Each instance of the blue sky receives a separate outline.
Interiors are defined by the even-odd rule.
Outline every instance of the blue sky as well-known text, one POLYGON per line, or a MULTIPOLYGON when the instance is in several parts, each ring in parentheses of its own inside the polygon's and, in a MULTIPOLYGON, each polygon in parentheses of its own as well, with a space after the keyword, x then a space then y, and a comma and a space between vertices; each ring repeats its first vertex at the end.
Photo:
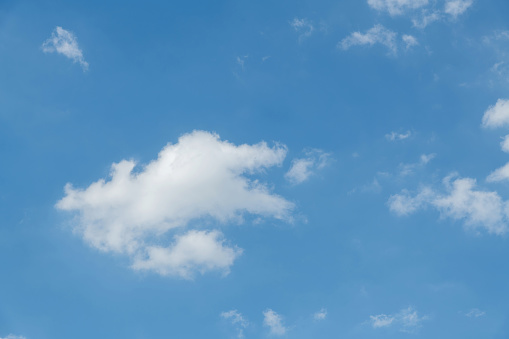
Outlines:
POLYGON ((506 338, 509 334, 509 273, 507 269, 509 218, 509 26, 509 2, 498 0, 223 1, 216 2, 6 1, 0 2, 0 339, 133 338, 506 338))

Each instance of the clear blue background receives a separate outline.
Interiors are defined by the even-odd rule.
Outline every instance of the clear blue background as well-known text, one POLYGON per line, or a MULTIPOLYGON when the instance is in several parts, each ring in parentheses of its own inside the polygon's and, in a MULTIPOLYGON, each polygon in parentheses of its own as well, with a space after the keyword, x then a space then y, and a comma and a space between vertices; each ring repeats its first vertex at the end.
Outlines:
POLYGON ((282 315, 289 330, 287 338, 507 338, 509 334, 509 250, 507 237, 463 231, 462 223, 442 218, 431 209, 401 219, 390 213, 386 200, 403 188, 416 189, 422 184, 433 184, 452 171, 478 179, 481 186, 509 197, 508 185, 484 184, 485 176, 508 160, 498 145, 503 132, 481 129, 482 113, 499 98, 508 98, 508 75, 489 71, 496 62, 509 62, 509 40, 485 44, 482 38, 509 28, 509 1, 480 0, 455 21, 443 20, 418 31, 407 16, 392 17, 372 10, 365 1, 74 1, 4 1, 0 2, 0 337, 13 333, 32 339, 129 338, 235 338, 235 330, 219 313, 237 308, 252 324, 245 330, 246 338, 266 337, 262 311, 270 307, 282 315), (160 148, 195 128, 214 132, 235 144, 280 141, 290 149, 284 167, 271 169, 263 179, 274 184, 274 191, 297 204, 298 221, 294 224, 269 220, 259 225, 231 225, 223 230, 228 239, 245 250, 227 277, 212 273, 191 281, 134 272, 125 257, 103 254, 85 244, 66 224, 66 220, 54 207, 68 181, 80 188, 108 175, 110 164, 129 157, 145 163, 155 158, 160 148), (337 48, 337 43, 354 31, 364 32, 377 23, 402 34, 415 35, 420 45, 391 57, 384 46, 354 47, 346 51, 337 48), (292 186, 283 179, 292 159, 309 147, 332 153, 333 162, 302 185, 292 186), (42 53, 41 46, 57 25, 74 32, 90 66, 88 73, 62 55, 42 53), (393 314, 410 305, 427 318, 415 333, 403 333, 397 327, 374 329, 368 324, 370 315, 393 314), (326 27, 301 40, 289 23, 297 16, 326 27), (435 159, 409 177, 397 177, 401 163, 417 163, 421 154, 437 153, 435 159), (386 133, 411 130, 413 136, 401 142, 387 142, 386 133), (469 318, 464 315, 474 307, 486 312, 485 317, 469 318), (325 306, 328 318, 316 322, 311 315, 325 306), (381 185, 379 191, 362 190, 376 178, 381 185), (236 58, 246 56, 243 68, 236 58))

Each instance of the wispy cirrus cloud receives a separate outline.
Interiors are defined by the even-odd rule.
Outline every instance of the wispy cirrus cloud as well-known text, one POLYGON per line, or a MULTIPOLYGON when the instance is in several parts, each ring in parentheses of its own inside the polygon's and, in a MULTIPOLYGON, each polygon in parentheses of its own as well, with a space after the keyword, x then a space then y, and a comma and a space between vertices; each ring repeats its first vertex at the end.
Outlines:
POLYGON ((372 8, 379 11, 385 11, 392 15, 400 15, 404 13, 409 10, 414 10, 428 5, 428 0, 368 0, 368 5, 372 8))
POLYGON ((301 42, 306 38, 310 37, 313 33, 315 29, 313 22, 306 18, 294 18, 291 22, 290 20, 290 25, 298 34, 299 32, 299 42, 301 42))
POLYGON ((421 326, 423 321, 429 318, 425 316, 420 317, 415 309, 410 307, 404 309, 393 315, 382 314, 370 316, 370 322, 373 328, 377 329, 380 328, 392 327, 397 326, 401 332, 413 332, 421 326))
POLYGON ((411 131, 408 131, 404 133, 399 133, 392 131, 392 132, 385 135, 385 138, 389 141, 399 141, 407 139, 412 135, 411 131))
POLYGON ((431 23, 449 18, 456 19, 467 11, 473 5, 473 0, 448 0, 437 2, 438 1, 418 0, 368 0, 368 5, 375 10, 382 12, 386 12, 392 16, 400 16, 405 15, 410 16, 414 27, 422 29, 426 27, 431 23), (439 7, 440 2, 443 6, 439 7))
POLYGON ((236 327, 237 331, 237 338, 241 339, 244 338, 244 329, 248 327, 249 326, 249 322, 245 318, 239 311, 235 310, 231 310, 226 312, 222 312, 221 315, 222 318, 230 321, 232 325, 236 327))
POLYGON ((89 66, 88 62, 84 59, 83 53, 78 44, 76 36, 70 31, 66 30, 59 26, 58 25, 52 33, 51 37, 44 42, 42 46, 43 52, 48 53, 55 53, 61 54, 70 59, 75 63, 79 63, 84 71, 88 70, 89 66))
POLYGON ((365 33, 358 32, 354 32, 340 42, 338 46, 345 50, 346 50, 353 46, 364 46, 362 45, 372 46, 376 44, 380 44, 388 48, 392 53, 396 53, 397 49, 396 41, 397 33, 390 30, 379 24, 377 24, 365 33))
POLYGON ((482 311, 476 308, 474 308, 469 311, 470 312, 465 313, 465 317, 466 316, 470 318, 477 318, 482 317, 486 315, 486 312, 484 311, 482 311))
POLYGON ((241 222, 244 214, 275 218, 289 221, 294 204, 271 192, 268 187, 257 180, 248 179, 244 174, 256 175, 271 167, 281 165, 286 155, 286 147, 281 145, 270 147, 264 142, 253 145, 236 145, 220 140, 218 135, 203 131, 196 131, 182 136, 176 144, 168 144, 159 154, 157 159, 139 168, 134 160, 125 160, 112 165, 111 180, 100 179, 86 188, 74 188, 70 183, 65 186, 65 195, 56 205, 57 209, 70 212, 75 216, 74 229, 89 245, 102 251, 127 255, 132 261, 133 269, 154 271, 160 274, 178 276, 189 279, 197 273, 217 271, 227 274, 235 259, 242 253, 241 249, 227 244, 219 230, 197 230, 189 227, 205 220, 221 223, 241 222), (173 234, 173 241, 167 246, 162 246, 160 239, 173 234))
POLYGON ((388 54, 396 55, 398 50, 398 45, 403 44, 406 49, 415 46, 419 44, 415 37, 407 34, 403 35, 400 41, 398 33, 388 29, 382 25, 378 24, 363 33, 358 31, 352 33, 341 41, 337 47, 347 50, 354 46, 372 46, 378 44, 382 45, 388 48, 390 53, 388 54))

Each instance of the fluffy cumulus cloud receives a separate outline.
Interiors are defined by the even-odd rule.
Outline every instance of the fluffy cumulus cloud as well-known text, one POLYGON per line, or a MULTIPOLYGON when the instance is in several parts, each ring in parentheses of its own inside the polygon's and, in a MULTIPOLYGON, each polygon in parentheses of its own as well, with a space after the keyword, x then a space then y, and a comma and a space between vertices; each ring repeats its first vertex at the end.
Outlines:
POLYGON ((311 36, 315 29, 313 23, 309 20, 305 18, 300 19, 298 18, 294 18, 290 23, 291 27, 297 32, 299 33, 299 41, 301 41, 306 38, 310 36, 311 36))
POLYGON ((295 184, 299 184, 309 179, 316 171, 324 168, 327 164, 329 160, 330 154, 326 153, 321 150, 314 149, 305 152, 307 157, 303 158, 294 159, 291 166, 289 170, 285 175, 285 177, 290 183, 295 184))
POLYGON ((51 53, 55 52, 61 54, 77 63, 79 63, 83 69, 83 70, 87 70, 89 66, 88 62, 85 61, 82 50, 79 47, 76 36, 71 32, 57 26, 52 33, 51 37, 44 42, 42 46, 43 52, 47 53, 51 53))
POLYGON ((284 335, 287 331, 287 329, 284 325, 282 317, 277 313, 271 309, 267 309, 267 310, 263 312, 264 318, 264 325, 268 327, 271 335, 275 335, 280 336, 284 335))
POLYGON ((241 313, 236 310, 231 310, 229 311, 220 313, 222 318, 230 321, 232 325, 236 327, 237 331, 237 338, 241 339, 244 338, 244 330, 249 324, 249 323, 241 313))
POLYGON ((368 0, 368 5, 374 9, 380 11, 385 11, 392 15, 400 15, 404 13, 408 10, 414 10, 425 6, 428 4, 428 0, 368 0))
POLYGON ((75 229, 88 244, 102 251, 128 255, 133 260, 133 268, 140 270, 152 270, 164 275, 176 275, 188 278, 197 272, 216 270, 226 273, 242 250, 227 245, 219 231, 215 230, 210 231, 191 229, 215 222, 242 222, 244 214, 250 214, 290 221, 293 204, 280 196, 272 193, 267 186, 252 177, 268 168, 281 165, 286 155, 286 147, 279 145, 270 147, 264 142, 253 145, 236 145, 220 139, 218 135, 203 131, 196 131, 180 137, 177 144, 168 144, 159 154, 157 159, 144 166, 137 167, 133 160, 124 160, 113 164, 109 180, 100 179, 84 189, 75 188, 70 184, 65 185, 65 196, 55 205, 59 210, 72 212, 75 216, 75 229), (161 245, 169 235, 173 237, 173 242, 167 247, 161 245))
POLYGON ((495 192, 484 191, 476 189, 476 180, 469 178, 460 178, 455 175, 450 175, 443 180, 445 188, 445 192, 439 192, 428 187, 422 188, 417 194, 412 195, 406 190, 399 194, 394 195, 389 198, 388 203, 390 210, 398 215, 408 215, 420 209, 430 206, 438 210, 443 217, 447 217, 457 220, 462 220, 466 228, 477 229, 484 229, 489 233, 501 235, 507 232, 509 219, 509 205, 495 192))
POLYGON ((136 270, 152 270, 162 275, 177 275, 187 278, 191 278, 194 271, 203 273, 207 271, 218 270, 228 273, 235 259, 242 253, 242 249, 228 247, 224 245, 224 241, 220 232, 216 230, 208 232, 203 231, 192 230, 182 235, 177 235, 174 243, 170 247, 152 246, 146 246, 146 257, 137 257, 132 266, 136 270))
POLYGON ((505 127, 509 126, 509 100, 499 99, 494 106, 490 106, 485 112, 482 121, 482 126, 488 128, 505 127))
POLYGON ((423 321, 428 318, 425 316, 420 317, 417 311, 411 307, 408 307, 393 315, 380 314, 378 315, 370 316, 370 322, 373 328, 383 328, 393 326, 397 326, 400 331, 407 332, 413 332, 421 326, 423 321))
POLYGON ((392 53, 397 53, 397 41, 396 43, 397 34, 381 25, 377 24, 366 32, 367 33, 355 32, 351 33, 348 37, 344 38, 339 44, 342 49, 346 50, 353 46, 359 46, 364 45, 371 46, 377 44, 381 44, 388 48, 392 53))
POLYGON ((455 18, 462 14, 473 4, 473 0, 447 0, 445 4, 444 12, 450 15, 455 18))

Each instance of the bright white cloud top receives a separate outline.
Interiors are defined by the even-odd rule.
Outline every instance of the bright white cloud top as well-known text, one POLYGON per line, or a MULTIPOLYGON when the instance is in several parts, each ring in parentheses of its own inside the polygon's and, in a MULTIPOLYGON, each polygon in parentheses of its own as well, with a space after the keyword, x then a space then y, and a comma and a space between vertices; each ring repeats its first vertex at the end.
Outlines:
POLYGON ((258 174, 271 167, 281 165, 286 155, 286 147, 282 145, 268 146, 264 141, 254 145, 236 145, 220 139, 218 135, 203 131, 195 131, 179 138, 178 143, 165 146, 157 159, 135 171, 136 163, 132 160, 124 160, 112 165, 111 180, 98 180, 85 189, 74 188, 70 183, 65 186, 65 196, 56 205, 57 209, 76 213, 76 229, 90 245, 103 251, 128 255, 133 261, 133 268, 152 270, 164 275, 177 275, 188 279, 193 273, 217 270, 227 273, 234 260, 242 252, 238 248, 226 246, 219 231, 199 231, 193 230, 183 233, 191 224, 195 225, 205 218, 221 223, 232 222, 241 222, 244 213, 289 221, 294 204, 271 192, 267 186, 258 181, 247 178, 244 174, 258 174), (157 240, 168 235, 168 231, 174 231, 174 243, 168 247, 161 247, 157 240))
POLYGON ((263 312, 264 318, 264 325, 268 327, 269 327, 270 333, 272 335, 281 336, 287 333, 287 329, 284 324, 281 315, 280 315, 271 309, 267 309, 267 310, 263 312))
POLYGON ((493 192, 483 191, 476 189, 476 180, 471 178, 455 178, 455 175, 446 176, 443 181, 446 191, 445 193, 438 192, 428 187, 424 187, 414 196, 410 195, 408 191, 404 190, 401 194, 397 194, 390 197, 388 202, 390 210, 399 215, 407 215, 425 207, 430 206, 435 208, 440 212, 443 217, 447 217, 457 220, 463 220, 465 227, 473 229, 484 229, 489 233, 500 235, 507 232, 509 223, 509 210, 505 207, 509 204, 501 199, 497 192, 493 192))
POLYGON ((368 0, 368 5, 374 9, 380 11, 387 11, 391 15, 399 15, 403 14, 406 10, 414 10, 428 5, 428 0, 368 0))
POLYGON ((47 53, 51 53, 55 52, 61 54, 70 59, 75 63, 79 63, 84 71, 88 70, 89 64, 86 62, 82 51, 79 47, 76 36, 71 32, 66 30, 61 27, 57 26, 53 32, 50 38, 44 42, 42 46, 43 52, 47 53))
POLYGON ((504 127, 509 126, 509 100, 499 99, 494 106, 490 106, 486 111, 483 116, 482 123, 483 127, 491 128, 504 127))
POLYGON ((361 46, 363 45, 372 46, 376 44, 381 44, 387 47, 392 53, 396 53, 397 49, 397 42, 396 44, 397 33, 390 30, 379 24, 377 24, 366 32, 367 33, 355 32, 351 33, 348 37, 344 38, 339 44, 342 49, 346 50, 353 46, 361 46))

